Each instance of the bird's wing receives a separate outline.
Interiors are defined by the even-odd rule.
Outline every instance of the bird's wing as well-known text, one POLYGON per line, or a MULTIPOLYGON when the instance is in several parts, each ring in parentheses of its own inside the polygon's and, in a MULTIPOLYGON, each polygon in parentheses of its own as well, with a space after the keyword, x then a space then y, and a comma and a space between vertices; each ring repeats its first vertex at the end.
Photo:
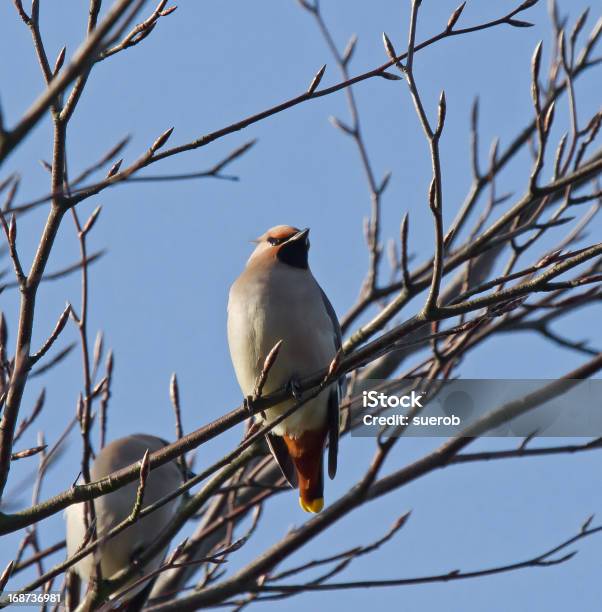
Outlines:
MULTIPOLYGON (((328 473, 331 480, 335 477, 337 469, 337 464, 340 418, 340 403, 345 394, 346 380, 346 376, 339 377, 337 385, 333 386, 329 394, 328 401, 328 409, 327 413, 329 446, 328 451, 328 473)), ((342 346, 342 334, 339 322, 334 309, 324 291, 320 288, 323 302, 327 313, 332 323, 333 337, 334 347, 337 352, 342 346)))
POLYGON ((297 476, 295 467, 283 438, 268 432, 265 436, 270 451, 285 478, 291 487, 296 488, 297 486, 297 476))

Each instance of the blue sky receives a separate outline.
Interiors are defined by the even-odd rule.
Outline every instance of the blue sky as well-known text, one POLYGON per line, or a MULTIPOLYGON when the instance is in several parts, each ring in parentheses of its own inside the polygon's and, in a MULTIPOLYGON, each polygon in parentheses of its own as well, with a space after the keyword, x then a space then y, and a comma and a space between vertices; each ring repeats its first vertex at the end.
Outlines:
MULTIPOLYGON (((201 426, 241 402, 229 358, 225 331, 227 291, 251 251, 250 240, 280 222, 312 229, 311 266, 340 316, 353 304, 366 269, 367 256, 362 235, 362 218, 369 213, 369 194, 354 144, 328 122, 329 115, 348 118, 343 92, 298 106, 202 149, 155 164, 152 173, 186 172, 205 169, 244 142, 257 137, 257 145, 228 169, 240 182, 204 180, 181 183, 123 185, 104 192, 81 206, 83 219, 100 203, 104 208, 88 242, 91 251, 105 247, 109 253, 92 268, 90 331, 104 330, 105 344, 115 352, 115 374, 109 417, 110 438, 141 430, 166 437, 175 436, 167 386, 172 372, 178 372, 185 431, 201 426)), ((340 81, 339 73, 311 18, 292 0, 180 3, 143 44, 97 65, 68 132, 70 174, 85 168, 127 133, 133 135, 124 157, 131 162, 164 130, 175 125, 170 145, 185 142, 303 92, 322 63, 327 65, 323 86, 340 81)), ((413 509, 411 520, 391 544, 352 565, 340 579, 403 577, 495 565, 533 556, 573 534, 587 515, 602 511, 598 455, 593 454, 454 467, 435 473, 358 511, 299 552, 294 560, 308 560, 379 537, 400 513, 413 509)), ((505 26, 440 43, 416 55, 415 73, 426 106, 433 114, 441 88, 446 90, 448 110, 442 148, 445 220, 451 221, 470 185, 468 122, 471 100, 479 93, 481 104, 481 153, 484 157, 494 136, 506 144, 531 116, 529 60, 537 41, 544 38, 544 59, 549 49, 549 24, 544 2, 522 15, 536 24, 530 30, 505 26)), ((457 583, 374 591, 313 594, 287 600, 287 609, 342 607, 358 611, 378 601, 379 609, 429 610, 445 601, 446 610, 476 611, 598 609, 602 594, 598 573, 602 540, 593 538, 578 545, 579 555, 567 565, 457 583)), ((368 148, 377 176, 394 172, 383 202, 383 238, 397 238, 403 213, 410 212, 412 249, 420 260, 431 252, 432 226, 425 199, 431 172, 428 150, 404 83, 374 79, 357 85, 356 94, 368 148)), ((343 2, 323 0, 323 13, 341 49, 353 32, 360 36, 350 71, 355 75, 386 61, 380 33, 386 31, 399 50, 405 46, 409 1, 343 2)), ((496 337, 464 362, 462 376, 478 378, 554 378, 583 362, 583 356, 561 351, 531 334, 496 337)), ((43 87, 27 29, 18 19, 10 2, 0 5, 0 54, 0 92, 7 123, 12 124, 43 87)), ((80 356, 76 351, 46 378, 31 381, 22 407, 27 413, 43 384, 48 388, 45 412, 22 445, 35 444, 35 432, 42 428, 52 444, 74 412, 82 380, 80 356)), ((4 165, 2 177, 15 169, 23 174, 17 204, 48 192, 48 176, 37 160, 50 158, 50 122, 42 122, 4 165)), ((43 32, 52 61, 64 43, 72 53, 84 31, 86 8, 64 0, 42 3, 43 32)), ((292 491, 274 499, 255 538, 231 559, 237 568, 305 518, 292 491)), ((42 344, 68 300, 79 308, 78 275, 40 288, 33 345, 42 344)), ((373 452, 374 440, 350 437, 342 443, 339 477, 327 486, 327 503, 346 490, 361 474, 373 452)), ((79 437, 73 434, 60 464, 50 472, 41 494, 45 498, 69 486, 78 474, 79 437)), ((424 0, 418 31, 419 41, 441 30, 457 2, 424 0)), ((557 328, 602 346, 599 306, 572 317, 557 328)), ((76 234, 70 218, 66 217, 48 268, 52 272, 79 259, 76 234)), ((462 15, 462 24, 475 24, 504 14, 518 2, 471 0, 462 15)), ((45 217, 41 210, 19 221, 19 244, 24 262, 30 262, 45 217)), ((9 487, 15 508, 29 504, 32 459, 16 464, 9 487)), ((386 469, 392 470, 431 448, 435 440, 413 438, 400 442, 386 469)), ((501 177, 499 191, 522 191, 529 171, 529 156, 523 153, 501 177)), ((577 83, 580 116, 589 118, 601 101, 594 74, 577 83)), ((199 450, 200 465, 219 457, 240 439, 240 427, 199 450)), ((15 339, 16 293, 6 291, 0 298, 15 339)), ((62 538, 62 518, 57 516, 42 531, 42 546, 62 538)), ((8 536, 0 551, 0 568, 13 556, 19 538, 8 536)), ((559 5, 575 19, 588 3, 564 0, 559 5)), ((77 339, 74 326, 68 325, 60 344, 77 339)), ((557 122, 567 124, 565 101, 557 110, 557 122)), ((591 227, 590 242, 600 237, 600 222, 591 227)), ((489 438, 477 446, 491 448, 503 443, 489 438)))

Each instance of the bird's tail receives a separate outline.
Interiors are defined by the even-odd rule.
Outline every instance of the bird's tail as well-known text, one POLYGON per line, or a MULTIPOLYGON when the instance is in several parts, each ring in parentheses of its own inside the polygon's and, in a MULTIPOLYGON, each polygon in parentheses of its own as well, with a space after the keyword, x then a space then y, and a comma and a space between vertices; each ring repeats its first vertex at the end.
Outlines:
POLYGON ((327 430, 307 430, 295 439, 285 434, 284 439, 290 455, 294 463, 298 478, 299 496, 299 503, 305 512, 317 513, 321 511, 324 505, 323 458, 327 430))

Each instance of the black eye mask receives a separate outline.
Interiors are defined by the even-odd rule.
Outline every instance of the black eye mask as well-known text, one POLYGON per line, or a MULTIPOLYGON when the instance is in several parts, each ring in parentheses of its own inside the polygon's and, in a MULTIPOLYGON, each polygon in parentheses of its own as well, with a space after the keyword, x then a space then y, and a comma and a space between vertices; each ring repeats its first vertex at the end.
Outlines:
POLYGON ((308 269, 308 258, 309 242, 306 238, 302 240, 295 240, 285 243, 277 252, 277 256, 278 260, 285 264, 289 265, 296 268, 304 269, 308 269))

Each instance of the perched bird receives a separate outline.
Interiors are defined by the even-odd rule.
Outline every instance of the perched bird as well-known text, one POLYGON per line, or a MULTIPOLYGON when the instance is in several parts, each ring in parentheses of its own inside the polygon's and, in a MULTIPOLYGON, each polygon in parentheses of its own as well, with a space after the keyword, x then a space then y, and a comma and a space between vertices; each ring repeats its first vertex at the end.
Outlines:
MULTIPOLYGON (((329 366, 341 345, 341 330, 335 313, 328 299, 310 271, 308 263, 309 231, 281 224, 269 230, 256 241, 257 245, 241 274, 231 287, 228 306, 228 342, 237 380, 245 397, 252 395, 266 357, 279 340, 283 341, 262 392, 267 394, 285 386, 290 388, 294 397, 264 411, 268 422, 281 415, 294 404, 295 391, 299 380, 329 366)), ((328 387, 271 430, 266 436, 269 448, 289 484, 299 488, 299 503, 305 511, 316 513, 323 508, 323 453, 328 438, 328 472, 331 479, 336 475, 339 428, 339 403, 343 393, 344 377, 339 382, 328 387)), ((261 421, 263 417, 257 414, 256 419, 261 421)))
MULTIPOLYGON (((179 502, 177 497, 139 520, 119 534, 99 546, 96 553, 86 556, 75 565, 74 569, 81 579, 87 582, 95 573, 95 565, 99 560, 102 578, 110 578, 119 571, 129 567, 136 558, 172 520, 179 502)), ((98 480, 119 469, 141 460, 148 449, 151 453, 160 449, 168 443, 154 436, 142 434, 135 434, 112 441, 99 452, 90 469, 91 480, 98 480)), ((115 491, 97 498, 93 501, 96 520, 96 533, 100 537, 129 516, 135 504, 138 481, 134 481, 115 491)), ((143 507, 147 506, 173 491, 182 483, 182 472, 174 460, 151 471, 147 478, 144 491, 143 507)), ((69 557, 77 552, 86 537, 84 514, 85 503, 70 505, 65 511, 67 552, 69 557)), ((141 576, 159 567, 167 548, 141 569, 141 576)), ((126 599, 133 599, 137 593, 142 593, 149 584, 143 582, 127 593, 126 599)))

